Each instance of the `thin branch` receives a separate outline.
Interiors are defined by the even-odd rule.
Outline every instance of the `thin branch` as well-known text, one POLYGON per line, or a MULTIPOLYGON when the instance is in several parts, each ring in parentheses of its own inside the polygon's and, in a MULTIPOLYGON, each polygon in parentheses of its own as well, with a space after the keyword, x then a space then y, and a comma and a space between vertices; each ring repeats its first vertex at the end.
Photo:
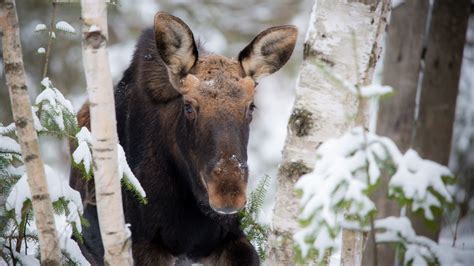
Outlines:
MULTIPOLYGON (((13 266, 16 266, 17 263, 16 258, 14 255, 14 254, 12 246, 12 240, 10 237, 9 242, 9 246, 7 248, 9 249, 12 261, 13 262, 13 266)), ((6 247, 5 244, 4 246, 6 247)))
POLYGON ((52 44, 52 40, 55 33, 53 29, 54 27, 55 18, 56 14, 56 7, 57 5, 55 1, 53 1, 52 4, 53 8, 52 11, 52 15, 50 23, 50 27, 48 39, 48 43, 46 51, 44 67, 43 72, 43 80, 47 75, 50 53, 52 44))

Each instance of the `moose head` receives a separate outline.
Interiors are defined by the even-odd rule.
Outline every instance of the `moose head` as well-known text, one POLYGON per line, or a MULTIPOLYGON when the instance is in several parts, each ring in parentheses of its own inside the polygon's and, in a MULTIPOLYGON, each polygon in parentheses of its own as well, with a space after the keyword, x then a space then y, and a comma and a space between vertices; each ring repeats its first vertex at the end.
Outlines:
POLYGON ((155 16, 154 31, 157 50, 168 71, 168 77, 174 92, 162 92, 156 97, 167 98, 179 98, 176 132, 176 141, 177 151, 183 159, 193 193, 198 200, 207 204, 215 211, 221 214, 234 214, 245 206, 248 175, 247 156, 247 147, 249 135, 249 126, 255 106, 253 102, 258 78, 274 73, 288 61, 294 48, 297 36, 297 29, 293 26, 282 26, 269 28, 258 35, 242 50, 236 59, 210 54, 199 54, 193 33, 181 19, 159 11, 155 16))

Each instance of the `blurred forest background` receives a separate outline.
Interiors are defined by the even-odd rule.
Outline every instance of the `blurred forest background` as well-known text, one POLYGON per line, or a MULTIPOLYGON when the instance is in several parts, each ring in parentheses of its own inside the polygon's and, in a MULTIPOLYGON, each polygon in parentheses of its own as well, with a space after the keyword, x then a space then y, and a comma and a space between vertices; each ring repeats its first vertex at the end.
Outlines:
MULTIPOLYGON (((299 66, 302 60, 303 41, 307 28, 313 0, 279 0, 267 1, 261 0, 215 1, 210 0, 184 1, 123 0, 115 5, 110 5, 108 11, 110 44, 108 48, 112 75, 115 83, 120 79, 123 71, 128 67, 136 41, 142 30, 153 25, 153 17, 158 10, 163 10, 181 18, 190 26, 196 37, 211 52, 234 57, 261 31, 271 26, 286 24, 296 25, 299 30, 298 43, 290 61, 281 71, 260 81, 256 99, 257 110, 255 113, 250 136, 249 152, 250 180, 250 191, 265 174, 271 176, 273 182, 267 197, 272 199, 275 189, 274 181, 286 133, 286 127, 293 101, 295 84, 299 66)), ((85 79, 82 66, 80 7, 78 3, 66 3, 57 5, 55 21, 67 21, 76 29, 76 34, 58 33, 52 44, 48 76, 56 87, 71 101, 77 111, 86 99, 85 79)), ((472 178, 474 170, 474 18, 471 12, 465 48, 457 107, 450 166, 454 172, 461 172, 472 178)), ((35 34, 35 26, 40 23, 49 25, 53 9, 51 1, 22 0, 17 3, 27 80, 30 96, 34 99, 39 91, 43 71, 45 55, 36 53, 38 48, 47 46, 47 36, 44 32, 35 34)), ((45 163, 63 172, 66 177, 69 170, 69 150, 65 141, 59 141, 55 138, 42 137, 42 155, 45 163)), ((0 77, 0 122, 6 125, 12 121, 8 91, 5 84, 5 77, 2 73, 0 77)), ((270 222, 271 199, 265 208, 264 222, 270 222)), ((374 79, 380 81, 379 70, 374 79)), ((471 181, 467 186, 474 186, 471 181)))

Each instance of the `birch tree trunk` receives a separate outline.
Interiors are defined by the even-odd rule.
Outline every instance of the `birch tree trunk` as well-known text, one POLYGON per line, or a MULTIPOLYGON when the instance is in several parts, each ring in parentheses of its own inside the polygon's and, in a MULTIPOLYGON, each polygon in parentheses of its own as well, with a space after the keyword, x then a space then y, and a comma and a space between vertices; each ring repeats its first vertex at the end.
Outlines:
POLYGON ((123 210, 120 180, 118 176, 117 145, 118 141, 112 79, 108 62, 108 55, 106 47, 108 40, 107 13, 105 0, 82 0, 83 38, 82 44, 83 62, 86 78, 89 101, 91 124, 94 180, 99 223, 104 249, 104 260, 106 265, 133 265, 133 260, 131 250, 131 244, 130 231, 126 228, 123 210))
POLYGON ((31 105, 27 90, 20 39, 18 18, 16 10, 16 4, 14 0, 0 0, 0 26, 2 30, 3 60, 7 86, 9 90, 13 116, 24 163, 25 163, 29 186, 31 193, 33 211, 37 228, 40 248, 41 265, 60 265, 61 261, 61 253, 56 231, 52 204, 48 189, 43 163, 40 152, 37 134, 34 126, 31 105))
MULTIPOLYGON (((367 0, 355 1, 332 0, 316 0, 314 5, 304 46, 304 60, 299 74, 293 111, 288 124, 288 133, 283 151, 283 160, 279 168, 277 193, 273 219, 273 229, 269 239, 268 258, 267 265, 292 265, 294 254, 292 237, 298 227, 297 219, 298 201, 293 192, 294 184, 300 176, 311 171, 316 159, 316 148, 327 139, 340 136, 355 125, 367 125, 368 121, 367 102, 359 102, 357 98, 339 84, 333 82, 333 78, 322 70, 323 69, 352 83, 362 85, 371 83, 373 72, 380 53, 381 39, 385 28, 390 0, 367 0)), ((343 240, 343 265, 360 265, 362 257, 363 237, 360 233, 346 231, 343 240)))

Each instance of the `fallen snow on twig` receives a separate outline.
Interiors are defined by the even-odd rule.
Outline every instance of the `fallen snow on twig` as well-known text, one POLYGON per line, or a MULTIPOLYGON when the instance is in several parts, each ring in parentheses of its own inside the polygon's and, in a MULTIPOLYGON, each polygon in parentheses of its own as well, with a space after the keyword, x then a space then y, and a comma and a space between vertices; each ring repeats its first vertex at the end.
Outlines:
POLYGON ((69 33, 74 33, 76 32, 74 28, 68 22, 64 21, 60 21, 56 23, 56 29, 69 33))

